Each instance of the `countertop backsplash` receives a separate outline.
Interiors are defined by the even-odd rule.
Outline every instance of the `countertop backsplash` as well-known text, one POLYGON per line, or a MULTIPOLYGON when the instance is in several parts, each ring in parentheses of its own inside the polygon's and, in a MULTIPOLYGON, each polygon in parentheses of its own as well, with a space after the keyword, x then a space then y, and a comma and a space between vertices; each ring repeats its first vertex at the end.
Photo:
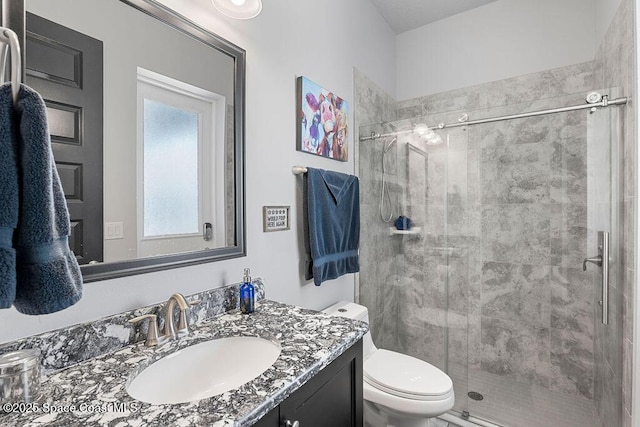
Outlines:
MULTIPOLYGON (((5 343, 0 344, 0 354, 26 348, 39 348, 42 355, 42 366, 46 371, 59 370, 96 357, 114 352, 145 339, 148 326, 146 321, 139 325, 129 324, 128 319, 145 314, 158 314, 161 328, 164 319, 159 315, 165 302, 152 305, 106 317, 93 321, 75 325, 5 343)), ((239 307, 239 289, 241 282, 185 296, 188 302, 199 301, 196 305, 192 306, 188 313, 189 325, 197 324, 239 307)), ((256 289, 256 301, 265 299, 264 284, 262 278, 256 277, 252 281, 256 289)), ((176 304, 175 311, 179 310, 176 304)))

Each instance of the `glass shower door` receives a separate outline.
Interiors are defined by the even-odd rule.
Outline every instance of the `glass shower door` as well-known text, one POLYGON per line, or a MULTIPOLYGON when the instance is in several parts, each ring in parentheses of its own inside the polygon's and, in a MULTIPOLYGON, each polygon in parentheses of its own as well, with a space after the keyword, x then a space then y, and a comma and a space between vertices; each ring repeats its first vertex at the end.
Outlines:
MULTIPOLYGON (((615 396, 607 396, 607 390, 615 390, 616 367, 620 367, 619 321, 619 298, 614 288, 619 273, 617 252, 618 192, 618 148, 616 107, 594 111, 582 110, 473 126, 468 129, 469 146, 477 147, 478 162, 467 162, 478 176, 477 221, 468 223, 478 238, 477 259, 469 276, 468 350, 469 356, 466 405, 470 416, 509 426, 532 427, 554 425, 583 427, 601 425, 596 411, 614 407, 615 396), (603 328, 599 322, 600 268, 593 265, 582 271, 582 259, 597 255, 597 231, 609 231, 612 237, 610 305, 612 324, 603 328)), ((514 107, 516 112, 570 105, 565 96, 514 107)), ((505 113, 493 109, 474 113, 474 117, 494 117, 505 113)))
MULTIPOLYGON (((469 144, 468 133, 463 127, 438 131, 443 140, 442 144, 430 145, 414 134, 398 136, 399 182, 403 192, 401 199, 401 211, 411 217, 421 233, 402 237, 402 251, 398 292, 399 303, 398 320, 398 350, 428 362, 446 372, 453 380, 456 397, 454 410, 461 413, 468 410, 468 365, 474 354, 468 351, 469 330, 480 320, 470 314, 480 295, 471 294, 477 289, 468 283, 479 278, 473 274, 478 260, 477 210, 478 178, 476 165, 478 158, 477 146, 469 144)), ((409 123, 399 123, 396 128, 404 129, 414 122, 431 124, 456 119, 449 114, 441 117, 435 116, 417 118, 409 123)))

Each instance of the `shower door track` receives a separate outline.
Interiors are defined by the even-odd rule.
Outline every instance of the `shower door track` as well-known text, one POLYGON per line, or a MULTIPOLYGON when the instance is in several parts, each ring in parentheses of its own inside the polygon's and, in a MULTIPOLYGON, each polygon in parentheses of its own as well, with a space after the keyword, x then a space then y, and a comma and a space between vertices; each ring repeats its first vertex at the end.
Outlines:
POLYGON ((463 414, 455 410, 451 410, 437 417, 442 420, 449 422, 461 427, 504 427, 504 426, 487 421, 486 420, 469 415, 468 414, 466 418, 461 415, 463 414))
MULTIPOLYGON (((428 126, 432 129, 439 129, 450 128, 488 123, 500 121, 531 117, 551 114, 555 113, 573 111, 585 109, 591 109, 594 111, 599 107, 607 107, 615 105, 625 105, 628 101, 628 97, 622 97, 611 100, 605 95, 600 102, 583 104, 558 108, 535 111, 497 117, 452 123, 447 124, 442 123, 432 126, 428 126)), ((376 139, 384 137, 413 133, 413 130, 404 130, 385 134, 373 133, 369 136, 364 136, 359 138, 360 141, 364 141, 376 139)))

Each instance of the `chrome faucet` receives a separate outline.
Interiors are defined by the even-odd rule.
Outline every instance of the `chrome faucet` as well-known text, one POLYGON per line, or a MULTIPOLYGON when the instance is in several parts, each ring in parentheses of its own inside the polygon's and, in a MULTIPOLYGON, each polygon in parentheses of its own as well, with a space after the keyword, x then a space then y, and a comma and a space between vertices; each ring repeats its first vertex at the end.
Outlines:
POLYGON ((162 331, 162 336, 166 339, 173 339, 188 335, 189 331, 187 319, 187 310, 191 304, 187 302, 183 295, 179 293, 175 293, 169 298, 163 308, 164 316, 164 327, 162 331), (176 303, 178 304, 180 311, 177 331, 176 331, 173 311, 176 303))

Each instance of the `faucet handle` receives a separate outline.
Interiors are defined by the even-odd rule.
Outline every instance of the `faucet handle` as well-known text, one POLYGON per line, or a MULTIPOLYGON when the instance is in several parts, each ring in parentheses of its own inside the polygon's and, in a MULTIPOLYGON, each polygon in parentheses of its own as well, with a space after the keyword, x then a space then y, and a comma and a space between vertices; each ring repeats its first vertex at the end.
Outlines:
POLYGON ((130 319, 128 322, 133 324, 138 323, 144 320, 149 319, 149 325, 147 335, 145 342, 145 346, 150 347, 158 345, 158 335, 157 316, 154 314, 146 314, 130 319))

